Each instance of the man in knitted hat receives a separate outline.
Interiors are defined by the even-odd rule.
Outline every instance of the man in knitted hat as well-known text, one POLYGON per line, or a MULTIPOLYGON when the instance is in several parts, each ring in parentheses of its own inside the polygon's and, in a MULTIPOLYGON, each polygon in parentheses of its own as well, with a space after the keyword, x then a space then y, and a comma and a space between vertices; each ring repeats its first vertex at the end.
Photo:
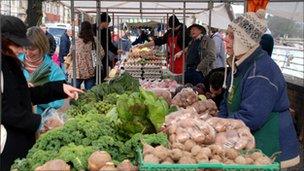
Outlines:
POLYGON ((170 16, 168 21, 168 25, 170 29, 161 37, 156 38, 156 39, 145 44, 140 47, 148 47, 156 45, 156 46, 160 46, 164 44, 168 44, 168 49, 169 57, 168 61, 170 69, 171 72, 175 74, 180 75, 183 73, 183 60, 182 58, 174 59, 174 55, 172 54, 175 54, 182 50, 183 46, 183 30, 184 28, 186 32, 184 41, 186 46, 186 48, 191 39, 187 30, 187 28, 184 24, 179 22, 178 18, 174 15, 173 15, 171 16, 170 16))
POLYGON ((226 42, 227 54, 229 55, 231 70, 230 76, 227 78, 225 75, 224 87, 226 87, 226 79, 229 86, 219 112, 220 117, 227 117, 242 120, 249 127, 255 138, 256 148, 262 150, 266 155, 270 156, 277 152, 281 152, 275 160, 281 162, 281 168, 286 168, 297 165, 300 161, 299 152, 299 143, 296 134, 291 115, 289 111, 289 104, 286 87, 286 83, 280 69, 277 65, 259 45, 262 36, 266 30, 265 11, 261 10, 256 13, 250 12, 240 16, 230 23, 227 30, 226 42))
MULTIPOLYGON (((107 41, 108 43, 108 50, 114 54, 114 55, 118 55, 123 53, 123 51, 117 48, 112 42, 111 37, 111 33, 110 29, 108 29, 109 24, 111 21, 111 19, 109 15, 105 12, 104 12, 100 14, 100 24, 98 28, 100 29, 100 42, 105 52, 105 56, 107 56, 109 54, 107 50, 107 41)), ((106 57, 102 59, 103 70, 101 74, 102 74, 102 79, 103 79, 107 76, 106 73, 106 67, 109 67, 107 66, 106 65, 106 59, 107 59, 106 57)), ((111 63, 109 60, 109 64, 111 63)))

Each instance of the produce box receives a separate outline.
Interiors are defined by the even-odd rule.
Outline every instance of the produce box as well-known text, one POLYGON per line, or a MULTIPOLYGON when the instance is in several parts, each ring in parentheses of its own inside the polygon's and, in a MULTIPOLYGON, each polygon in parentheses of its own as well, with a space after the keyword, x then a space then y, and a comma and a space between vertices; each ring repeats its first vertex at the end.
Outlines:
POLYGON ((234 164, 232 165, 217 163, 209 163, 189 164, 163 164, 145 163, 143 159, 143 154, 141 149, 137 149, 139 158, 138 160, 139 166, 139 170, 142 171, 192 171, 196 171, 200 169, 214 169, 230 171, 275 171, 280 170, 280 164, 276 162, 270 165, 238 165, 234 164))

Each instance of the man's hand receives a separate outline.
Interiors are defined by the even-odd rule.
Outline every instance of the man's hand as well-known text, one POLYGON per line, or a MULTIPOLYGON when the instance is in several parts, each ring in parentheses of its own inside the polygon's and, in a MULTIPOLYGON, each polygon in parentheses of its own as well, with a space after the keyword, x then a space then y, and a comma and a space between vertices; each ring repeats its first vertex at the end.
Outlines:
POLYGON ((174 55, 174 60, 176 60, 176 59, 181 57, 183 53, 183 51, 180 51, 174 55))

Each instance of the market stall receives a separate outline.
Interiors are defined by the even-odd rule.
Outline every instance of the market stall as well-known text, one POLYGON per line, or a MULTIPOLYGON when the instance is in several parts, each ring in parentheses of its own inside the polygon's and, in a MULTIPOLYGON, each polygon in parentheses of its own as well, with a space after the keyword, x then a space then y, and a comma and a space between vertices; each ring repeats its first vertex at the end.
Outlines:
POLYGON ((53 122, 44 130, 48 131, 41 135, 34 146, 29 152, 26 158, 16 160, 12 170, 91 170, 119 170, 124 171, 135 170, 176 169, 202 169, 206 168, 221 169, 249 169, 278 170, 280 165, 275 162, 275 155, 267 157, 259 149, 255 149, 255 139, 243 122, 239 120, 229 119, 223 119, 215 117, 217 110, 215 103, 211 100, 206 98, 203 94, 199 95, 191 88, 180 85, 173 81, 167 80, 156 82, 140 82, 127 74, 123 74, 109 82, 98 85, 86 93, 81 95, 77 101, 73 101, 71 107, 64 113, 53 114, 53 122))

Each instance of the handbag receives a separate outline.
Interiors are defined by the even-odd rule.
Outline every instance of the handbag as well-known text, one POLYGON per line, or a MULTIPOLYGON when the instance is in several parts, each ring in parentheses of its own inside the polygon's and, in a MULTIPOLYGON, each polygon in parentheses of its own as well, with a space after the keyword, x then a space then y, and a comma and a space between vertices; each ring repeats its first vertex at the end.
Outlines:
POLYGON ((96 67, 97 59, 97 58, 96 43, 94 39, 94 42, 92 42, 91 56, 92 58, 93 67, 95 68, 96 67))
MULTIPOLYGON (((0 131, 1 137, 1 142, 0 146, 1 144, 0 150, 0 154, 1 154, 4 148, 6 142, 7 136, 7 132, 4 126, 1 124, 1 133, 0 131)), ((1 89, 1 93, 3 93, 4 89, 4 83, 3 74, 1 70, 1 77, 0 75, 1 82, 1 86, 0 84, 1 89)))
POLYGON ((70 52, 69 54, 66 54, 68 55, 64 57, 64 64, 67 71, 69 71, 71 66, 72 66, 72 56, 70 52))

